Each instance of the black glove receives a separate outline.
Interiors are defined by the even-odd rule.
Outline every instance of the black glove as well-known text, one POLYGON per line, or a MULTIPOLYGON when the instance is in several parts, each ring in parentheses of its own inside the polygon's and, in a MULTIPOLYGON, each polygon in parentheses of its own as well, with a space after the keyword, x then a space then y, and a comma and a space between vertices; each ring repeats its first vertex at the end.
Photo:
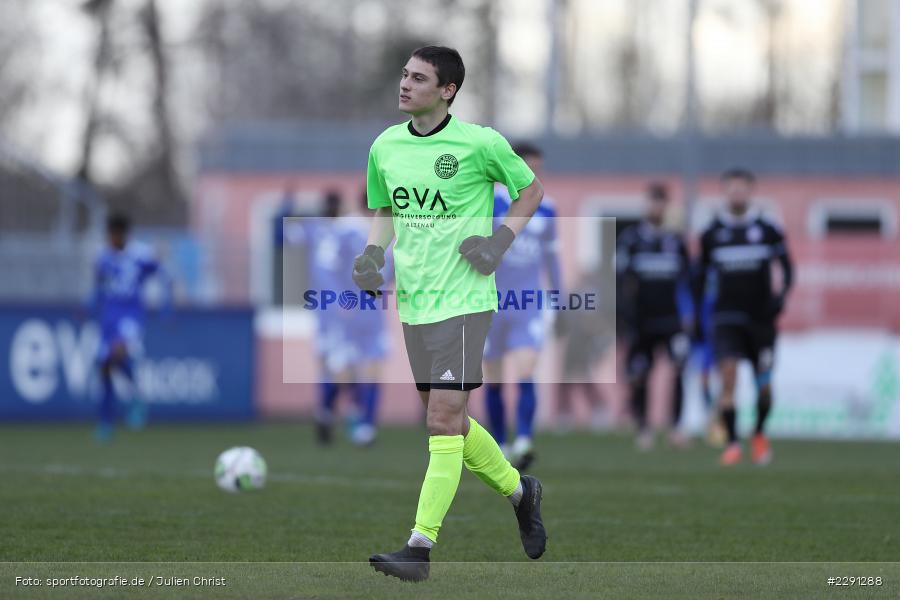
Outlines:
POLYGON ((360 289, 375 295, 380 286, 384 284, 384 278, 380 272, 385 263, 384 256, 384 249, 378 246, 372 245, 368 245, 362 254, 357 256, 354 261, 354 266, 352 276, 354 282, 360 289))
POLYGON ((508 226, 502 225, 490 237, 476 236, 471 236, 462 241, 459 247, 460 254, 473 265, 478 272, 484 275, 489 275, 495 271, 501 260, 503 255, 515 239, 515 234, 508 226))

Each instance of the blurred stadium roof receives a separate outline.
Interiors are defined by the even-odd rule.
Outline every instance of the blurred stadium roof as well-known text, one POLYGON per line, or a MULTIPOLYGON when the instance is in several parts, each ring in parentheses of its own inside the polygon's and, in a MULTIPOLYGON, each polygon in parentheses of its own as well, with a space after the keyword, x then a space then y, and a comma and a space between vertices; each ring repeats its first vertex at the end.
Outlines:
MULTIPOLYGON (((210 133, 199 143, 198 166, 200 172, 339 172, 365 170, 369 145, 387 125, 370 123, 361 125, 285 122, 235 124, 210 133)), ((900 138, 887 136, 867 137, 783 137, 761 133, 726 137, 706 137, 697 139, 696 161, 702 174, 716 174, 734 165, 744 165, 763 175, 872 176, 900 176, 900 138)), ((546 153, 546 165, 549 171, 560 173, 651 174, 680 172, 684 168, 687 145, 681 137, 658 138, 643 134, 618 133, 599 137, 547 137, 536 140, 546 153)))

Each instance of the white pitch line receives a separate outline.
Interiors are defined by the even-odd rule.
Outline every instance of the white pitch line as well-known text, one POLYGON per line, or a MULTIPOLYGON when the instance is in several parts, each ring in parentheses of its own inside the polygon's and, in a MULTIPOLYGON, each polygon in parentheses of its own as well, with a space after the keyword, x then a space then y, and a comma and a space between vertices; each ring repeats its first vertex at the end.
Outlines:
MULTIPOLYGON (((187 471, 145 470, 126 469, 110 467, 88 468, 77 465, 55 464, 40 465, 0 465, 0 472, 25 473, 42 475, 95 477, 111 479, 125 479, 146 476, 160 476, 213 479, 212 469, 208 472, 196 470, 187 471)), ((326 475, 306 475, 295 473, 269 473, 267 479, 274 482, 377 489, 411 489, 415 487, 412 483, 393 479, 356 478, 326 475)))

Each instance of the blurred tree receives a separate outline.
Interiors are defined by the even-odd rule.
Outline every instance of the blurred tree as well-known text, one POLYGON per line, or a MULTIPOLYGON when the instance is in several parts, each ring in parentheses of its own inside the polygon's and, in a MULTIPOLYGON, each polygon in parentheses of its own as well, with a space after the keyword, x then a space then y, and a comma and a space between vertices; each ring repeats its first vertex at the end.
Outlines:
POLYGON ((179 196, 180 192, 177 185, 173 159, 175 151, 175 142, 172 131, 171 120, 168 100, 170 87, 170 82, 168 63, 165 52, 156 0, 148 0, 141 12, 141 20, 149 45, 153 68, 154 78, 153 111, 153 120, 159 135, 159 153, 165 172, 166 178, 172 187, 170 191, 173 196, 179 196))
MULTIPOLYGON (((776 131, 788 134, 800 132, 813 133, 827 133, 836 130, 839 116, 836 103, 840 87, 841 41, 823 36, 816 39, 794 35, 802 26, 803 13, 798 8, 802 2, 783 0, 755 0, 750 11, 737 11, 730 0, 720 0, 716 3, 704 3, 722 18, 723 23, 736 30, 742 28, 757 29, 763 33, 758 36, 759 58, 764 75, 759 82, 759 93, 721 98, 717 101, 704 103, 703 122, 710 131, 739 131, 749 129, 776 131), (822 75, 814 72, 816 61, 831 64, 822 75)), ((839 15, 842 3, 838 1, 823 5, 821 9, 839 15)))
POLYGON ((28 0, 7 0, 0 3, 0 232, 46 232, 54 228, 59 241, 75 230, 79 211, 84 211, 83 197, 79 197, 79 188, 44 166, 36 151, 36 141, 48 136, 49 131, 32 131, 29 126, 34 118, 34 107, 48 91, 48 83, 39 76, 44 56, 43 42, 38 31, 34 5, 28 0), (17 141, 25 134, 27 142, 17 141))
POLYGON ((111 0, 87 0, 81 7, 94 20, 96 40, 90 80, 87 84, 83 110, 86 115, 76 176, 89 183, 102 186, 111 209, 129 213, 136 221, 147 224, 181 224, 186 216, 186 201, 175 164, 177 141, 174 136, 168 104, 169 88, 169 69, 161 23, 155 0, 146 0, 134 11, 131 5, 111 0), (147 120, 152 124, 145 129, 132 113, 144 110, 146 105, 134 103, 126 107, 113 102, 107 84, 111 82, 121 84, 133 80, 135 73, 143 63, 147 63, 152 74, 147 84, 140 86, 143 93, 133 90, 139 98, 149 98, 147 120), (101 144, 122 149, 128 156, 121 161, 121 170, 110 178, 99 177, 97 150, 101 144))
POLYGON ((582 87, 579 83, 579 65, 583 62, 579 60, 583 51, 578 43, 581 37, 582 22, 572 0, 560 0, 556 6, 558 25, 557 38, 559 43, 558 58, 559 69, 557 83, 558 87, 555 111, 557 115, 561 116, 561 120, 568 133, 583 130, 589 121, 589 108, 583 97, 582 87))
POLYGON ((216 72, 207 85, 208 108, 213 123, 258 119, 345 119, 360 112, 359 105, 363 103, 362 92, 371 90, 362 74, 367 72, 359 58, 365 52, 369 61, 379 55, 382 49, 377 41, 370 41, 365 49, 354 37, 350 19, 335 19, 322 2, 272 4, 254 0, 238 3, 208 2, 199 23, 198 40, 203 55, 216 72))
POLYGON ((652 10, 655 0, 631 0, 628 5, 628 24, 620 37, 615 62, 616 87, 619 91, 618 101, 614 121, 616 127, 624 129, 641 129, 646 127, 649 112, 656 101, 659 90, 659 85, 652 33, 652 10))
POLYGON ((6 130, 5 126, 25 104, 31 91, 32 83, 29 68, 21 62, 21 57, 36 56, 38 41, 34 31, 28 24, 28 11, 25 0, 7 0, 0 3, 0 128, 6 130))
POLYGON ((368 120, 397 119, 396 100, 399 71, 413 49, 424 44, 441 43, 459 47, 470 66, 465 86, 467 98, 472 98, 481 113, 488 116, 493 112, 494 79, 498 61, 496 47, 496 17, 493 0, 421 0, 413 12, 403 0, 371 0, 355 3, 343 0, 271 3, 261 0, 248 0, 240 3, 208 2, 199 21, 196 39, 204 58, 214 68, 206 89, 208 111, 214 124, 257 119, 342 120, 353 118, 368 120))
MULTIPOLYGON (((497 97, 498 74, 509 79, 519 69, 529 79, 517 88, 516 105, 539 111, 546 94, 524 63, 542 59, 542 48, 517 35, 547 24, 506 18, 507 13, 541 15, 512 0, 303 0, 197 0, 191 4, 170 0, 1 0, 0 5, 0 128, 14 143, 105 186, 133 193, 142 205, 170 207, 177 214, 184 202, 176 166, 185 172, 198 134, 226 123, 273 120, 336 121, 399 121, 395 103, 399 68, 414 47, 427 43, 453 44, 461 50, 470 69, 458 111, 473 120, 491 124, 509 97, 497 97), (497 52, 500 37, 523 44, 512 59, 497 52), (71 18, 71 30, 52 31, 54 19, 71 18), (137 181, 157 181, 155 192, 136 190, 137 181), (85 31, 95 43, 83 53, 85 31)), ((670 58, 678 43, 679 4, 668 0, 557 0, 560 24, 556 113, 567 133, 637 128, 676 131, 682 87, 678 63, 670 58)), ((763 126, 789 132, 829 130, 835 119, 841 43, 820 32, 797 42, 792 29, 806 13, 796 8, 803 0, 702 0, 701 10, 735 13, 731 26, 770 34, 756 36, 763 75, 749 74, 760 93, 703 100, 702 123, 711 132, 763 126), (818 69, 813 80, 810 60, 835 65, 818 69)), ((822 0, 822 10, 833 10, 842 0, 822 0)), ((540 129, 540 118, 527 125, 540 129)))
POLYGON ((766 75, 764 91, 756 101, 753 110, 752 121, 763 127, 774 129, 777 124, 780 105, 792 100, 788 90, 784 89, 785 79, 783 74, 784 60, 780 55, 779 34, 784 6, 783 0, 755 0, 764 21, 765 38, 763 51, 766 75))
POLYGON ((102 82, 108 67, 111 53, 110 42, 110 30, 109 23, 113 0, 87 0, 81 5, 85 12, 95 21, 97 39, 92 68, 92 81, 86 85, 84 112, 86 116, 81 141, 80 159, 76 171, 77 176, 88 182, 94 181, 92 174, 92 161, 99 128, 102 117, 100 109, 100 95, 102 82))
POLYGON ((497 106, 496 99, 497 83, 500 67, 498 47, 498 9, 494 0, 481 0, 474 13, 474 19, 478 32, 478 40, 475 55, 475 64, 479 65, 479 69, 475 70, 478 93, 481 98, 481 119, 484 123, 491 124, 495 123, 497 106))
POLYGON ((111 204, 132 214, 138 222, 175 225, 184 223, 186 216, 186 198, 176 165, 178 140, 174 137, 169 99, 171 93, 169 60, 156 0, 147 0, 136 15, 146 43, 146 49, 152 69, 151 100, 151 117, 153 136, 139 159, 135 161, 122 180, 109 194, 111 204))

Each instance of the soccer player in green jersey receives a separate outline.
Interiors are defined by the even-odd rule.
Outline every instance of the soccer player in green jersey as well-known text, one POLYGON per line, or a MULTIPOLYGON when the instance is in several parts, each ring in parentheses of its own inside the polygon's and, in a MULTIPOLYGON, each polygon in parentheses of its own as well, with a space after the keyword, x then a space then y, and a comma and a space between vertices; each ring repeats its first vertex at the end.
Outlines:
POLYGON ((367 190, 369 207, 376 210, 366 249, 354 262, 353 279, 361 289, 375 293, 383 282, 384 251, 394 238, 396 300, 414 380, 426 409, 430 459, 421 490, 414 525, 408 543, 397 552, 372 555, 370 562, 376 570, 412 582, 428 578, 430 552, 456 492, 463 465, 513 504, 525 553, 534 560, 544 553, 547 538, 540 514, 541 482, 514 469, 490 434, 466 413, 469 392, 482 384, 482 358, 485 339, 498 302, 494 272, 503 255, 537 209, 544 193, 540 182, 503 137, 494 130, 461 121, 447 113, 463 82, 465 69, 457 50, 429 45, 415 50, 401 72, 398 108, 412 119, 387 129, 373 142, 368 159, 367 190), (493 232, 493 188, 496 181, 506 186, 513 202, 503 223, 493 232))

